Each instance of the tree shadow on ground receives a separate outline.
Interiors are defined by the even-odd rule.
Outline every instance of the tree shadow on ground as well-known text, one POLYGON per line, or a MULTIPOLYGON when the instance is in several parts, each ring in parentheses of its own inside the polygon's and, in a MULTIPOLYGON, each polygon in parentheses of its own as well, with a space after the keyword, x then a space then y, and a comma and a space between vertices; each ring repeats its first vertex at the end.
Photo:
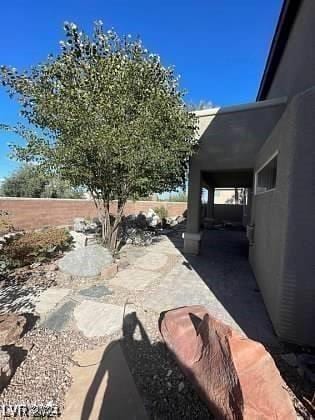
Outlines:
MULTIPOLYGON (((123 323, 123 337, 110 345, 105 351, 101 362, 86 396, 80 420, 88 420, 92 410, 95 397, 103 379, 107 374, 107 388, 103 399, 99 419, 112 419, 108 414, 110 410, 109 406, 115 399, 114 393, 117 386, 115 379, 117 373, 112 371, 113 367, 105 362, 113 346, 119 342, 133 378, 141 397, 149 419, 197 419, 204 420, 213 418, 191 385, 182 374, 173 357, 162 342, 151 343, 147 334, 135 311, 125 315, 123 323)), ((128 413, 125 419, 138 418, 133 417, 133 413, 128 413)))
POLYGON ((30 270, 17 269, 7 273, 0 275, 0 313, 15 312, 34 312, 36 307, 35 302, 35 298, 39 296, 44 291, 53 285, 53 281, 49 282, 42 282, 38 272, 34 273, 30 270), (30 285, 28 280, 32 280, 33 274, 37 275, 38 282, 34 282, 30 285))

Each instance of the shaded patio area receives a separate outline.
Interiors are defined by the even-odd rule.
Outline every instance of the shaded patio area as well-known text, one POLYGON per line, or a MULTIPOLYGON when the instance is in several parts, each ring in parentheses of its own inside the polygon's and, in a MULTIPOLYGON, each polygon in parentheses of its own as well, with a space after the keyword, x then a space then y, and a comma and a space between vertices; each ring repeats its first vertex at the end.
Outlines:
MULTIPOLYGON (((248 242, 245 232, 240 229, 223 229, 204 230, 201 244, 200 255, 196 256, 184 254, 191 269, 195 271, 208 288, 213 298, 213 302, 218 301, 221 307, 220 311, 222 320, 230 324, 232 319, 237 326, 249 337, 270 346, 276 346, 279 342, 274 333, 271 322, 266 311, 262 298, 248 260, 248 242)), ((183 240, 180 236, 185 227, 181 226, 170 238, 176 247, 181 250, 183 249, 183 240)))

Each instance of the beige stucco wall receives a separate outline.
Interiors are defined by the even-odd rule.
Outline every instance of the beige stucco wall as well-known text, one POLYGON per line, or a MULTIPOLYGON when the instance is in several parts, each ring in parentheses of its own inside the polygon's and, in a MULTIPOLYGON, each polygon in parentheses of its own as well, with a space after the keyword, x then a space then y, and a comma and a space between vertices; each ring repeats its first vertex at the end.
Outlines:
POLYGON ((274 98, 285 95, 292 96, 314 85, 315 85, 315 37, 314 33, 315 15, 315 0, 302 0, 301 5, 282 57, 270 89, 266 98, 274 98))
POLYGON ((293 98, 273 131, 259 153, 255 165, 256 171, 275 151, 279 150, 276 189, 254 197, 251 222, 255 225, 254 244, 250 250, 250 260, 267 308, 276 331, 282 339, 301 344, 315 345, 314 323, 315 319, 315 265, 313 256, 315 247, 315 177, 313 165, 315 161, 314 136, 315 130, 315 89, 311 89, 293 98))

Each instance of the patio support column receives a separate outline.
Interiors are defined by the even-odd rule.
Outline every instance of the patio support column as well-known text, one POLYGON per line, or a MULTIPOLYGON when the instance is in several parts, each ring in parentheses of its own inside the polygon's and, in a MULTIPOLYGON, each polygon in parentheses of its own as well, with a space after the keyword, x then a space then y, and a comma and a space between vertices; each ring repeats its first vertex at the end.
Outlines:
POLYGON ((214 194, 215 190, 214 187, 208 187, 208 193, 207 210, 207 217, 213 219, 214 217, 214 194))
POLYGON ((198 166, 191 163, 189 172, 188 195, 187 223, 186 227, 186 231, 184 234, 184 252, 195 255, 199 254, 199 249, 201 237, 200 227, 201 205, 201 172, 198 166))

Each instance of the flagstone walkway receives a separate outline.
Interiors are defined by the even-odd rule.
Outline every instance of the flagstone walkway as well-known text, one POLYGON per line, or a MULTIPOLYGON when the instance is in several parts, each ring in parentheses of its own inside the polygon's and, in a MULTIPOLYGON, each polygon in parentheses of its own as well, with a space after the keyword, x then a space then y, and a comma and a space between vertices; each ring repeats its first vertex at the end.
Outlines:
MULTIPOLYGON (((157 325, 160 312, 173 308, 187 305, 202 304, 216 317, 239 331, 247 332, 239 321, 243 317, 230 310, 233 299, 231 292, 235 293, 235 299, 241 300, 244 304, 238 310, 251 317, 260 333, 262 341, 272 342, 275 338, 247 260, 240 255, 233 255, 230 250, 237 245, 240 232, 221 232, 211 231, 207 233, 208 237, 215 237, 219 247, 223 248, 224 257, 210 244, 202 256, 194 257, 182 255, 182 243, 179 232, 174 235, 170 237, 162 236, 152 246, 142 248, 126 247, 124 252, 131 263, 128 267, 118 272, 115 277, 107 281, 102 280, 98 277, 93 277, 85 282, 76 284, 76 278, 72 277, 69 288, 69 279, 66 287, 55 286, 38 293, 30 289, 30 295, 23 294, 2 309, 0 304, 0 312, 9 307, 17 308, 17 312, 31 311, 40 315, 40 323, 44 327, 60 331, 71 328, 78 329, 87 337, 111 336, 112 334, 121 332, 124 315, 138 307, 151 312, 155 316, 157 325), (226 306, 226 296, 231 296, 226 306), (224 299, 217 293, 218 287, 224 299)), ((14 297, 14 291, 10 293, 14 297)))

